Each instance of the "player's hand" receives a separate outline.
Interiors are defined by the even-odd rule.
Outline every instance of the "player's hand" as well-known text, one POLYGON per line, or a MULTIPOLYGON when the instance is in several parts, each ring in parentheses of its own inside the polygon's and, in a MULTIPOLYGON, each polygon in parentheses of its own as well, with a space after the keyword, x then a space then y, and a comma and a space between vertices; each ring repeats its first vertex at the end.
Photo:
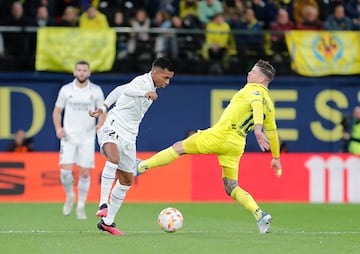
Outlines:
POLYGON ((150 100, 154 100, 153 101, 157 99, 158 97, 157 93, 154 91, 149 91, 151 92, 147 92, 145 95, 146 98, 150 100))
POLYGON ((265 135, 261 130, 255 130, 254 133, 258 144, 260 148, 263 152, 270 149, 270 143, 268 139, 265 135))
POLYGON ((99 108, 94 111, 89 111, 89 116, 97 118, 98 117, 103 113, 102 109, 99 108))
POLYGON ((65 135, 65 130, 62 128, 58 128, 60 129, 56 130, 56 135, 58 139, 60 139, 64 137, 65 137, 66 133, 65 135))
POLYGON ((279 158, 276 158, 272 159, 270 167, 274 170, 274 172, 277 177, 281 177, 282 173, 282 167, 280 161, 280 159, 279 158))

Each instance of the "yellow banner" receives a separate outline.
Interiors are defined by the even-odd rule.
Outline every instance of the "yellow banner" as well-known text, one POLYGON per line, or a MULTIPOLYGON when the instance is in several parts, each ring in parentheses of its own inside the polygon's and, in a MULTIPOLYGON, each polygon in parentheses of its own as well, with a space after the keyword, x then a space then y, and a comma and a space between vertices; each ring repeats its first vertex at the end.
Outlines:
POLYGON ((115 58, 116 50, 116 33, 113 29, 97 30, 92 30, 76 28, 50 27, 46 27, 44 28, 40 28, 37 33, 37 42, 35 67, 37 71, 72 72, 77 61, 84 60, 89 62, 92 72, 99 72, 111 70, 115 58))
POLYGON ((291 68, 296 72, 302 75, 307 76, 345 75, 360 74, 360 32, 342 31, 291 31, 286 33, 286 42, 291 58, 291 68))

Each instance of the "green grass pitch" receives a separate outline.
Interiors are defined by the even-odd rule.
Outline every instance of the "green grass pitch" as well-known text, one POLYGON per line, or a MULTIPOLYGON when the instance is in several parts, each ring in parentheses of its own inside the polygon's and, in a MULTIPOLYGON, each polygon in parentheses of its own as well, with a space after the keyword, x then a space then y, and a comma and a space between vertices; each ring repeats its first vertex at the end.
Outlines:
POLYGON ((197 203, 185 204, 181 203, 167 204, 145 204, 125 203, 116 218, 117 226, 126 234, 121 237, 98 231, 96 225, 98 218, 94 215, 97 209, 97 204, 87 204, 88 219, 84 221, 77 220, 74 213, 66 217, 62 215, 62 204, 30 204, 0 203, 0 247, 1 253, 52 254, 71 254, 142 253, 166 254, 173 253, 215 254, 224 253, 252 253, 280 254, 284 253, 339 254, 360 253, 360 223, 358 219, 360 212, 360 205, 342 204, 288 204, 266 203, 260 204, 262 208, 273 216, 272 233, 263 235, 259 234, 253 216, 238 204, 234 203, 221 204, 215 203, 197 203), (176 207, 181 211, 184 217, 184 227, 176 233, 165 233, 160 230, 157 224, 157 216, 160 210, 169 206, 176 207))

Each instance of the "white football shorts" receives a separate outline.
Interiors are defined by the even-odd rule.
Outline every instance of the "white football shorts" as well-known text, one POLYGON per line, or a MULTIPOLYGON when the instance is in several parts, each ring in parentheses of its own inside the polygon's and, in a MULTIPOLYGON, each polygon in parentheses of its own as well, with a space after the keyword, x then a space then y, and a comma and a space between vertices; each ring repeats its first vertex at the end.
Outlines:
POLYGON ((101 151, 104 155, 104 152, 102 148, 105 143, 112 143, 116 144, 120 155, 120 161, 118 167, 121 170, 130 173, 135 173, 136 153, 136 147, 135 143, 129 142, 122 139, 121 138, 116 128, 103 125, 97 132, 98 141, 101 151))
POLYGON ((95 157, 95 140, 91 139, 87 143, 79 144, 75 144, 69 141, 65 138, 63 138, 60 142, 60 159, 59 164, 76 164, 80 167, 85 168, 90 168, 90 169, 95 167, 94 161, 95 157))

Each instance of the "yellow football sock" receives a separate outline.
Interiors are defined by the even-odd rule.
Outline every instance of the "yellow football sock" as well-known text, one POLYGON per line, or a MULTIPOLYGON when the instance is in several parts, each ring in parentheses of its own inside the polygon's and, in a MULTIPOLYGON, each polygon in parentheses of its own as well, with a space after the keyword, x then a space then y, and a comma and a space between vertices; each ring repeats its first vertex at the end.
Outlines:
POLYGON ((166 165, 177 159, 180 155, 176 153, 176 152, 172 146, 159 152, 154 155, 148 159, 143 161, 139 164, 139 168, 141 168, 145 170, 152 168, 166 165))
POLYGON ((262 216, 262 211, 259 207, 256 202, 250 194, 238 186, 231 191, 231 197, 242 205, 249 211, 253 214, 256 220, 259 220, 262 216))

